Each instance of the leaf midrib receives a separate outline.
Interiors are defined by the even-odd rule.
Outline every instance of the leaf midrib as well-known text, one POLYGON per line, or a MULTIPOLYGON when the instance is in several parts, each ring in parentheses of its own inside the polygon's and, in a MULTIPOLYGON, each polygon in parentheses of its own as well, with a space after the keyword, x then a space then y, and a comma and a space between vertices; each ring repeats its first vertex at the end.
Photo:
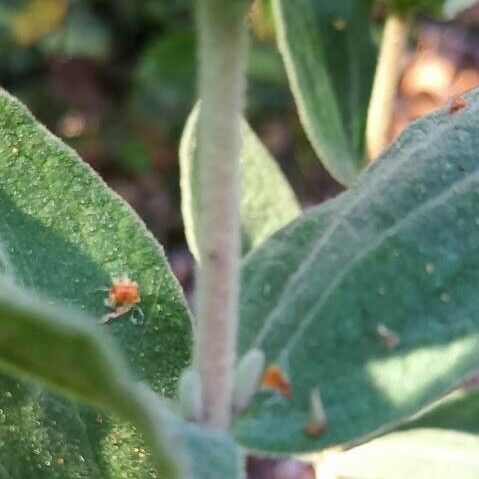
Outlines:
MULTIPOLYGON (((303 274, 314 261, 325 245, 340 226, 349 224, 347 217, 362 201, 364 197, 368 198, 372 196, 400 169, 412 161, 419 152, 428 148, 430 144, 443 135, 444 130, 450 130, 460 119, 460 115, 456 115, 449 123, 444 122, 441 126, 433 129, 432 133, 428 130, 428 141, 423 143, 419 141, 413 142, 408 152, 402 151, 400 156, 393 166, 387 169, 384 176, 377 175, 373 176, 373 180, 367 187, 363 187, 361 191, 354 200, 339 213, 337 220, 332 223, 313 247, 310 254, 304 259, 290 276, 286 283, 280 300, 273 308, 266 317, 263 326, 258 333, 252 347, 259 347, 275 323, 282 317, 281 312, 289 303, 289 296, 286 292, 292 290, 298 282, 302 282, 303 274)), ((411 211, 405 216, 386 229, 380 236, 383 242, 390 235, 391 231, 402 225, 403 221, 407 221, 408 217, 438 198, 446 194, 456 185, 472 179, 477 172, 455 182, 436 196, 428 199, 422 206, 411 211)), ((329 292, 328 297, 335 288, 337 279, 341 271, 323 293, 316 305, 322 306, 326 302, 325 295, 329 292)), ((347 263, 342 273, 349 271, 353 265, 349 264, 357 258, 353 256, 347 263)), ((298 329, 289 340, 285 349, 289 349, 288 345, 305 320, 299 323, 298 329)), ((318 312, 317 307, 313 307, 313 311, 309 311, 304 318, 308 318, 310 314, 318 312)), ((353 194, 354 190, 342 194, 349 195, 353 194)), ((425 120, 419 120, 418 123, 432 120, 429 118, 425 120)), ((381 164, 375 164, 373 168, 381 167, 381 164)), ((376 248, 370 248, 365 251, 371 252, 376 248)), ((431 123, 428 128, 436 127, 431 123)))
POLYGON ((336 288, 340 285, 347 273, 352 270, 355 266, 381 246, 387 239, 393 236, 409 223, 414 221, 415 218, 431 209, 444 203, 451 196, 465 192, 470 183, 474 183, 479 180, 479 171, 476 172, 455 182, 442 192, 426 201, 420 206, 409 213, 384 231, 370 247, 365 249, 353 257, 324 291, 321 298, 298 325, 298 329, 290 337, 281 353, 287 356, 290 350, 306 330, 315 316, 319 314, 322 308, 336 288))

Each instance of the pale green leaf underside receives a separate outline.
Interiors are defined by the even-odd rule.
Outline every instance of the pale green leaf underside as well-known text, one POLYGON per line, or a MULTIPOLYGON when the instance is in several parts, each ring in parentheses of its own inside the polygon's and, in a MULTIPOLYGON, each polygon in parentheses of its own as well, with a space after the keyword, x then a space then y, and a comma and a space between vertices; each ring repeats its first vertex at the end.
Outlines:
MULTIPOLYGON (((21 104, 2 90, 0 97, 0 260, 2 272, 20 285, 44 294, 52 302, 87 311, 95 323, 106 311, 103 301, 112 277, 124 274, 139 282, 145 319, 134 325, 126 315, 103 327, 114 335, 137 379, 148 381, 156 391, 167 395, 173 393, 177 376, 189 359, 190 329, 188 313, 179 286, 170 271, 162 250, 130 208, 105 186, 96 174, 78 158, 76 154, 38 124, 21 104)), ((78 407, 36 386, 3 376, 0 380, 0 408, 3 412, 0 428, 9 433, 0 435, 3 444, 0 450, 0 478, 3 467, 5 477, 14 478, 84 477, 156 477, 146 474, 141 443, 131 427, 85 407, 78 407), (62 457, 64 465, 54 462, 62 457)))
POLYGON ((416 419, 403 426, 401 431, 397 431, 345 452, 321 458, 317 463, 317 472, 319 477, 328 470, 338 477, 361 479, 402 479, 410 477, 429 479, 448 479, 453 477, 468 479, 476 479, 479 469, 479 391, 460 390, 453 393, 416 419))
MULTIPOLYGON (((241 157, 241 202, 240 207, 242 234, 242 248, 244 254, 262 242, 273 233, 300 214, 300 208, 291 188, 275 161, 245 121, 242 126, 242 135, 243 147, 241 157)), ((197 150, 196 134, 199 108, 195 107, 186 124, 181 143, 180 150, 181 183, 182 199, 182 210, 186 236, 191 252, 198 258, 197 236, 199 201, 198 195, 197 150)))
POLYGON ((313 147, 326 168, 339 182, 349 186, 364 165, 364 136, 367 111, 374 73, 375 51, 370 35, 371 23, 371 1, 345 0, 341 1, 319 0, 273 0, 278 42, 302 124, 313 147))
POLYGON ((291 376, 293 395, 289 401, 263 393, 236 423, 236 435, 247 447, 275 451, 306 451, 358 439, 415 413, 444 393, 479 364, 479 297, 476 292, 479 278, 479 165, 477 158, 479 143, 479 101, 477 91, 467 97, 468 107, 452 114, 446 108, 412 125, 381 159, 366 171, 354 187, 334 200, 310 211, 279 232, 245 259, 242 277, 240 348, 243 352, 252 347, 263 348, 269 361, 277 361, 291 376), (318 439, 309 437, 303 432, 308 420, 308 402, 311 389, 318 386, 321 391, 328 419, 328 431, 318 439), (400 336, 400 346, 390 351, 381 341, 375 329, 381 322, 400 336))

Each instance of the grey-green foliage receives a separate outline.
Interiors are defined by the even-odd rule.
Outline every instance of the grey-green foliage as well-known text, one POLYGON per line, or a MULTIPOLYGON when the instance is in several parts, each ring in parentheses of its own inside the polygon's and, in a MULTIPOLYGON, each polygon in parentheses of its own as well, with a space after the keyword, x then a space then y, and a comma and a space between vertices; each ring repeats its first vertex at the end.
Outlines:
MULTIPOLYGON (((278 166, 247 123, 243 122, 242 130, 243 148, 241 156, 241 199, 240 210, 241 218, 243 254, 258 245, 274 232, 299 215, 300 208, 292 190, 278 166)), ((198 106, 192 112, 185 127, 180 148, 181 185, 182 195, 182 210, 186 236, 191 251, 198 259, 197 240, 197 232, 199 201, 197 162, 197 145, 196 136, 198 113, 198 106)))
POLYGON ((278 362, 290 375, 293 393, 290 401, 270 394, 261 394, 251 407, 236 423, 236 435, 247 447, 273 451, 305 451, 354 440, 410 416, 437 398, 479 365, 479 334, 477 284, 479 279, 479 174, 477 158, 479 95, 475 92, 467 96, 467 107, 451 114, 448 106, 411 126, 381 159, 366 171, 354 187, 331 202, 310 211, 279 232, 245 259, 242 277, 240 352, 255 347, 264 349, 268 361, 278 362), (320 388, 328 420, 328 429, 322 436, 310 437, 303 432, 308 420, 308 398, 313 387, 320 388), (384 324, 400 337, 400 344, 391 350, 376 332, 379 324, 384 324))
MULTIPOLYGON (((3 370, 38 381, 69 396, 107 410, 111 410, 134 423, 144 431, 153 449, 155 459, 167 477, 182 477, 179 463, 174 459, 173 451, 168 449, 167 435, 164 422, 159 420, 160 415, 152 414, 152 410, 128 373, 126 364, 106 335, 99 327, 95 327, 86 315, 79 315, 70 310, 49 306, 46 298, 38 299, 34 294, 22 291, 4 278, 0 278, 0 366, 3 370)), ((24 470, 24 477, 29 475, 29 467, 23 468, 22 461, 26 460, 19 455, 13 459, 19 463, 19 470, 24 470)), ((64 457, 53 456, 42 465, 48 469, 53 461, 65 461, 64 457)), ((10 408, 2 409, 2 418, 4 423, 10 414, 10 408)), ((2 460, 2 465, 8 477, 12 476, 9 465, 2 460)), ((13 435, 17 426, 13 425, 6 429, 13 435)), ((49 451, 49 443, 41 445, 49 451)), ((2 437, 2 448, 6 444, 2 437)))
POLYGON ((245 462, 244 453, 232 437, 227 433, 201 427, 196 424, 175 418, 173 422, 170 423, 170 427, 175 427, 181 441, 180 445, 184 448, 190 473, 185 479, 245 479, 245 462))
MULTIPOLYGON (((185 421, 167 404, 150 391, 145 390, 139 400, 140 421, 149 420, 155 427, 154 432, 166 438, 168 451, 179 466, 179 478, 184 479, 244 479, 244 454, 242 450, 227 432, 207 428, 195 423, 185 421), (144 415, 142 409, 149 409, 144 415), (161 424, 163 429, 156 427, 161 424), (146 406, 142 408, 142 403, 146 406)), ((154 477, 170 479, 168 475, 160 469, 160 474, 154 477)), ((151 477, 144 470, 140 477, 151 477)), ((149 432, 147 424, 143 429, 149 432)))
MULTIPOLYGON (((163 251, 133 211, 100 180, 98 176, 67 147, 40 125, 18 101, 0 91, 0 263, 3 274, 22 286, 45 295, 51 303, 64 304, 67 308, 84 310, 95 323, 106 311, 103 301, 112 278, 125 274, 140 284, 141 304, 145 317, 134 324, 127 315, 102 326, 114 335, 137 379, 147 381, 156 391, 166 395, 173 394, 178 374, 189 361, 191 332, 188 313, 181 291, 168 266, 163 251)), ((1 434, 0 463, 4 475, 15 479, 61 477, 66 479, 80 476, 93 477, 155 477, 138 434, 128 425, 90 408, 77 406, 37 386, 3 375, 0 379, 0 408, 3 412, 0 428, 9 433, 1 434)))
MULTIPOLYGON (((143 434, 152 452, 157 471, 152 465, 144 466, 138 477, 163 477, 173 479, 239 478, 242 474, 242 454, 230 437, 188 423, 178 417, 151 391, 136 383, 130 375, 126 364, 107 335, 86 316, 63 308, 50 306, 45 298, 38 298, 30 292, 23 292, 2 277, 0 283, 0 367, 16 375, 28 377, 75 399, 79 399, 107 411, 113 411, 137 427, 143 434)), ((32 471, 27 457, 21 457, 20 453, 9 462, 2 462, 1 477, 79 477, 83 468, 75 469, 70 462, 71 457, 53 454, 59 444, 41 444, 43 455, 48 455, 41 467, 37 463, 37 471, 32 471), (11 470, 14 459, 17 472, 11 470)), ((6 421, 10 411, 2 409, 1 415, 2 424, 6 421)), ((4 431, 13 435, 15 424, 4 431)), ((97 471, 94 477, 106 477, 97 471)), ((33 436, 26 440, 36 441, 33 436)), ((1 436, 2 446, 6 443, 1 436)))
POLYGON ((350 185, 365 164, 364 140, 367 111, 374 73, 375 51, 371 38, 371 1, 344 0, 340 1, 318 0, 273 0, 279 48, 282 54, 293 94, 295 98, 300 118, 311 143, 327 170, 341 183, 350 185))

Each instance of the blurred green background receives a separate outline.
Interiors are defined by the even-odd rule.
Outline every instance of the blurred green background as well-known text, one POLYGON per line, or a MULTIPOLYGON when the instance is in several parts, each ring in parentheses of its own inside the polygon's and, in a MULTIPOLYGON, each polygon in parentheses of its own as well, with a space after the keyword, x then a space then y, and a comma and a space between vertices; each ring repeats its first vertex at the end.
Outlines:
MULTIPOLYGON (((141 215, 168 250, 184 244, 179 205, 177 147, 183 125, 195 100, 195 37, 191 1, 183 0, 0 0, 0 84, 23 100, 40 120, 77 150, 141 215)), ((336 188, 323 171, 327 189, 316 181, 318 173, 310 174, 308 167, 317 170, 318 163, 304 138, 297 120, 280 56, 275 47, 272 18, 267 2, 257 2, 250 15, 254 33, 249 67, 248 116, 294 182, 300 181, 304 199, 332 195, 336 188), (292 140, 296 134, 304 139, 298 142, 292 140), (285 161, 293 156, 297 161, 285 161)))

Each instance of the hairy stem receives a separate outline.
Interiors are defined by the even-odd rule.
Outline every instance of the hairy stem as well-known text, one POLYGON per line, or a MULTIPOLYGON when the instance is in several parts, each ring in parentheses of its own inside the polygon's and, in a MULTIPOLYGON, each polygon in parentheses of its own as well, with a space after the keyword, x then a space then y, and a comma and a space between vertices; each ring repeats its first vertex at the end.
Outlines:
POLYGON ((201 104, 198 135, 200 200, 198 245, 201 264, 197 272, 197 339, 195 349, 195 364, 199 371, 202 385, 204 420, 208 425, 218 428, 227 428, 230 422, 238 314, 240 242, 239 196, 240 182, 239 158, 241 145, 240 124, 244 101, 246 56, 248 43, 246 24, 246 12, 247 2, 240 0, 197 0, 197 10, 200 46, 199 51, 200 66, 199 89, 201 104))
POLYGON ((409 19, 392 13, 386 20, 381 48, 369 107, 366 134, 366 140, 368 160, 372 162, 382 153, 387 146, 394 106, 394 101, 401 72, 401 60, 406 45, 409 29, 409 19))

